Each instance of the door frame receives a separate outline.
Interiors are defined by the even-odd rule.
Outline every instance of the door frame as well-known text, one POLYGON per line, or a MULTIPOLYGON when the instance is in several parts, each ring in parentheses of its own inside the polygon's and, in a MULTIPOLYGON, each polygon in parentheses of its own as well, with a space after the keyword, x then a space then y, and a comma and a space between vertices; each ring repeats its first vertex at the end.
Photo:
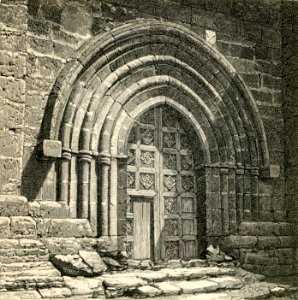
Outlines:
MULTIPOLYGON (((165 217, 164 204, 164 191, 160 181, 164 175, 162 134, 157 132, 162 132, 163 125, 161 123, 162 119, 161 116, 164 111, 163 108, 166 104, 162 104, 149 108, 154 110, 154 122, 155 138, 156 144, 154 144, 154 150, 150 148, 149 151, 154 151, 156 164, 154 164, 155 173, 155 183, 160 189, 148 190, 136 190, 126 189, 127 195, 133 203, 133 198, 148 198, 152 201, 151 210, 153 210, 151 215, 152 219, 150 222, 152 225, 151 235, 153 238, 151 244, 153 248, 151 251, 150 259, 156 261, 166 260, 165 247, 166 237, 165 239, 164 232, 165 217)), ((136 142, 131 144, 132 145, 130 149, 134 151, 135 161, 136 161, 138 155, 140 159, 141 151, 144 150, 148 150, 148 149, 140 144, 138 146, 142 125, 138 130, 136 142), (139 148, 137 153, 137 148, 139 148)), ((196 220, 196 227, 198 216, 197 203, 194 203, 194 212, 196 220)), ((196 234, 195 232, 196 237, 195 244, 197 245, 200 238, 202 238, 198 236, 198 232, 195 228, 196 234)), ((169 105, 166 105, 180 115, 185 118, 182 114, 173 107, 169 105)), ((197 178, 196 169, 194 169, 193 171, 194 181, 197 178)), ((197 202, 197 191, 195 187, 195 195, 193 199, 197 202)), ((182 246, 179 238, 179 252, 182 251, 182 246)), ((181 201, 182 196, 177 194, 177 201, 181 201)), ((138 174, 134 176, 140 176, 141 172, 139 169, 138 174)), ((182 230, 182 222, 180 225, 180 230, 182 230)), ((136 170, 139 168, 136 162, 136 170)), ((128 173, 132 170, 130 167, 127 173, 128 173)), ((128 169, 128 165, 126 165, 126 169, 128 169)), ((142 113, 145 114, 148 110, 142 113)), ((178 128, 178 133, 181 131, 178 128)), ((181 231, 180 237, 181 238, 182 233, 181 231)), ((182 259, 181 254, 179 258, 182 259)), ((129 137, 130 131, 128 135, 129 137)), ((133 218, 132 214, 131 218, 133 218)))

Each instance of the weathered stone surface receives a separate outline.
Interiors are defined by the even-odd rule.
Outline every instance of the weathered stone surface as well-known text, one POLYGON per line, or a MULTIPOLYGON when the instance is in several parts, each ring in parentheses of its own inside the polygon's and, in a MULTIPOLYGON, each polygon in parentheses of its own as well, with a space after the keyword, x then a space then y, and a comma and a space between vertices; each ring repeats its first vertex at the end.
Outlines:
POLYGON ((27 200, 25 197, 12 195, 1 195, 0 198, 0 216, 7 216, 5 217, 14 216, 24 216, 28 215, 28 205, 27 200))
POLYGON ((158 271, 154 272, 143 272, 138 274, 137 276, 140 278, 149 282, 160 282, 166 280, 168 276, 166 271, 158 271))
POLYGON ((238 291, 231 295, 236 295, 241 297, 245 299, 264 299, 270 295, 270 288, 266 285, 259 283, 253 283, 251 284, 246 286, 238 292, 238 291))
POLYGON ((147 282, 141 279, 134 276, 125 276, 124 274, 121 276, 112 276, 104 279, 103 284, 105 287, 109 288, 113 288, 121 290, 125 290, 138 287, 141 286, 143 286, 147 284, 147 282))
POLYGON ((282 287, 278 286, 276 287, 275 287, 271 289, 270 290, 270 294, 277 297, 280 297, 285 295, 287 291, 285 287, 282 287))
POLYGON ((70 32, 75 32, 81 35, 89 35, 89 31, 90 33, 92 19, 88 13, 82 8, 78 6, 69 5, 63 10, 62 15, 62 25, 65 29, 66 30, 70 32))
POLYGON ((0 300, 11 300, 32 299, 41 299, 41 295, 36 291, 0 291, 0 300))
POLYGON ((65 205, 55 201, 34 201, 28 203, 29 211, 29 215, 38 218, 68 218, 69 216, 69 208, 65 205))
POLYGON ((91 229, 88 220, 84 219, 37 219, 37 231, 40 236, 49 237, 82 237, 91 236, 91 229))
POLYGON ((207 292, 211 292, 217 290, 219 286, 218 285, 216 282, 214 282, 207 280, 193 280, 191 281, 181 281, 169 282, 172 284, 180 288, 184 294, 194 293, 207 292))
POLYGON ((93 275, 92 269, 86 264, 83 262, 82 258, 78 255, 56 255, 51 257, 51 260, 55 267, 59 269, 62 273, 62 274, 72 276, 89 276, 93 275))
POLYGON ((89 286, 88 281, 83 277, 75 277, 63 276, 65 284, 65 286, 71 290, 72 294, 77 296, 82 295, 92 295, 92 290, 89 286))
POLYGON ((179 268, 175 269, 169 269, 167 272, 167 276, 169 279, 176 280, 183 279, 183 278, 187 279, 189 276, 189 270, 185 268, 179 268))
POLYGON ((173 284, 166 282, 162 282, 158 283, 154 283, 154 286, 161 290, 163 295, 168 295, 166 296, 174 295, 178 295, 181 291, 182 289, 179 287, 173 284))
POLYGON ((5 158, 1 158, 0 161, 0 192, 5 194, 10 193, 17 193, 18 190, 20 186, 21 163, 20 159, 5 158))
POLYGON ((60 254, 64 255, 71 254, 78 254, 80 247, 78 240, 75 238, 69 238, 54 237, 50 238, 44 238, 42 239, 47 248, 51 254, 55 255, 60 254))
POLYGON ((103 261, 110 270, 116 270, 120 268, 122 268, 122 267, 116 260, 109 257, 103 257, 103 259, 102 257, 103 261))
POLYGON ((283 235, 291 235, 292 233, 292 225, 289 223, 282 222, 278 223, 270 222, 242 222, 240 226, 240 235, 262 236, 283 235))
POLYGON ((241 288, 243 285, 242 281, 238 278, 233 277, 229 276, 225 276, 221 277, 215 278, 210 278, 209 280, 218 284, 218 287, 224 289, 234 289, 241 288))
POLYGON ((60 141, 48 140, 44 140, 43 143, 43 155, 46 157, 57 158, 61 157, 62 149, 62 145, 60 141))
POLYGON ((58 298, 69 297, 71 296, 71 292, 68 288, 62 287, 64 288, 55 288, 43 289, 39 289, 39 292, 43 298, 58 298))
POLYGON ((213 276, 230 275, 234 275, 235 272, 234 269, 230 268, 209 267, 208 267, 197 267, 189 269, 188 274, 188 275, 191 279, 200 278, 207 276, 213 276))
POLYGON ((9 78, 3 77, 0 76, 0 88, 1 96, 4 98, 13 102, 20 103, 24 103, 25 101, 25 95, 26 87, 25 82, 26 81, 18 79, 20 80, 12 79, 10 76, 9 78))
POLYGON ((135 290, 134 294, 135 296, 146 297, 154 297, 159 295, 162 294, 162 291, 157 288, 148 285, 146 286, 139 287, 135 290))
POLYGON ((107 268, 100 256, 97 252, 93 251, 87 251, 81 250, 80 249, 79 254, 83 260, 92 270, 94 274, 102 274, 105 270, 106 272, 107 268))
POLYGON ((0 238, 6 238, 10 236, 10 218, 6 217, 0 217, 0 238))
POLYGON ((32 237, 36 237, 36 223, 33 218, 29 217, 19 216, 14 216, 16 217, 11 217, 11 234, 15 237, 26 237, 24 238, 32 237))

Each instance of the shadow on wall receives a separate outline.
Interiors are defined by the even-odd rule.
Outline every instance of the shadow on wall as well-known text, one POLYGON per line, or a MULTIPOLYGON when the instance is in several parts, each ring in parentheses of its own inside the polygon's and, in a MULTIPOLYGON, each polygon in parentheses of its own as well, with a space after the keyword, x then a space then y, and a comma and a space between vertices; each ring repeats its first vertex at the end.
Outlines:
POLYGON ((53 159, 46 159, 42 158, 42 141, 49 138, 51 120, 51 116, 53 112, 54 105, 51 103, 55 102, 56 96, 56 91, 57 87, 55 83, 51 91, 50 91, 39 132, 37 135, 37 139, 36 145, 33 150, 29 155, 29 159, 24 167, 22 174, 21 183, 21 194, 26 197, 28 201, 41 200, 56 200, 55 175, 55 171, 54 169, 57 162, 53 159))
POLYGON ((52 182, 48 182, 49 178, 49 174, 52 168, 56 163, 52 160, 41 160, 38 148, 38 146, 36 146, 31 154, 29 159, 26 165, 23 170, 21 181, 21 194, 26 197, 28 201, 41 200, 55 200, 56 196, 53 189, 54 179, 52 182))

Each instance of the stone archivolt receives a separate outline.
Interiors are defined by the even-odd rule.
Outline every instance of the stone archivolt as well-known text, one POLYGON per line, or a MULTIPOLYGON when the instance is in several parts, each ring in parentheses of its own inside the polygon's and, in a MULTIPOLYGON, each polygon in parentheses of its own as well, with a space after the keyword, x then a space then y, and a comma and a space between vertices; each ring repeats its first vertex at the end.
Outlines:
MULTIPOLYGON (((58 78, 50 96, 44 119, 44 139, 61 140, 63 149, 62 159, 58 162, 61 166, 58 181, 60 185, 60 195, 58 200, 68 203, 73 216, 87 218, 96 222, 99 190, 102 208, 101 226, 100 233, 104 235, 117 236, 117 223, 110 220, 117 220, 119 161, 127 155, 127 138, 135 120, 144 112, 157 105, 167 104, 185 116, 193 126, 199 138, 204 157, 204 165, 207 196, 215 191, 221 193, 219 185, 214 179, 224 175, 228 178, 227 172, 220 175, 220 168, 231 169, 234 179, 238 176, 243 185, 245 181, 257 177, 259 168, 268 166, 269 158, 265 132, 255 103, 249 91, 228 61, 216 50, 208 45, 196 34, 180 25, 158 21, 135 21, 121 26, 99 36, 82 47, 77 56, 70 59, 58 78), (78 215, 76 209, 80 207, 78 215)), ((255 219, 253 211, 257 206, 257 202, 249 205, 250 217, 255 219)), ((256 179, 250 190, 246 193, 256 195, 257 183, 256 179)), ((242 217, 241 213, 237 220, 222 220, 222 224, 238 222, 242 217)), ((207 205, 207 209, 216 209, 207 205)), ((213 232, 210 226, 209 233, 213 232)))

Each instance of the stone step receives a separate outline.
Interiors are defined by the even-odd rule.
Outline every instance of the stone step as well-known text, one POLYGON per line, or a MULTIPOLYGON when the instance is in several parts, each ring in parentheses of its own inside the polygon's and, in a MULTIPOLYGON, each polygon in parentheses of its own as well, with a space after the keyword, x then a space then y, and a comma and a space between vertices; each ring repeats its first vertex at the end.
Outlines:
POLYGON ((62 287, 64 286, 64 282, 62 277, 59 271, 53 267, 52 263, 34 263, 30 263, 12 264, 11 266, 2 264, 1 266, 2 270, 0 273, 0 290, 4 289, 9 290, 30 289, 39 288, 62 287), (19 264, 20 268, 19 270, 15 270, 19 264))
POLYGON ((92 237, 91 228, 88 219, 72 219, 50 218, 35 218, 28 216, 12 216, 10 217, 0 217, 0 238, 26 238, 49 237, 74 237, 78 238, 83 237, 92 237))
MULTIPOLYGON (((153 271, 149 270, 143 271, 138 271, 127 274, 127 276, 134 276, 141 279, 145 280, 149 282, 161 282, 167 280, 189 280, 206 277, 211 277, 227 275, 231 276, 235 274, 235 270, 233 268, 217 267, 191 267, 193 268, 188 268, 166 269, 162 269, 158 271, 153 271)), ((107 280, 111 279, 118 276, 118 274, 113 275, 108 275, 107 280)))
POLYGON ((52 263, 48 261, 37 261, 35 262, 26 262, 6 263, 1 263, 0 266, 0 278, 2 275, 3 277, 5 272, 21 272, 26 271, 37 268, 40 270, 48 270, 51 266, 52 268, 52 263))
POLYGON ((90 222, 86 219, 64 219, 36 218, 36 225, 37 235, 44 238, 49 237, 76 237, 74 238, 90 237, 92 236, 91 231, 90 222))
POLYGON ((200 293, 216 291, 220 289, 232 289, 241 288, 243 285, 241 279, 235 277, 235 270, 231 268, 217 267, 196 267, 192 268, 164 269, 158 271, 126 272, 128 273, 103 275, 103 285, 105 292, 106 298, 114 298, 132 295, 135 297, 153 297, 161 295, 169 296, 172 295, 200 293))
POLYGON ((49 258, 49 251, 41 241, 33 239, 0 239, 0 263, 11 263, 24 262, 43 261, 47 261, 49 258))
POLYGON ((35 217, 40 218, 70 218, 70 213, 69 209, 64 203, 60 203, 56 201, 28 201, 26 197, 15 195, 0 195, 0 217, 27 216, 35 217))
POLYGON ((10 217, 11 216, 27 216, 28 214, 28 202, 26 198, 21 196, 13 195, 0 195, 0 216, 10 217))

